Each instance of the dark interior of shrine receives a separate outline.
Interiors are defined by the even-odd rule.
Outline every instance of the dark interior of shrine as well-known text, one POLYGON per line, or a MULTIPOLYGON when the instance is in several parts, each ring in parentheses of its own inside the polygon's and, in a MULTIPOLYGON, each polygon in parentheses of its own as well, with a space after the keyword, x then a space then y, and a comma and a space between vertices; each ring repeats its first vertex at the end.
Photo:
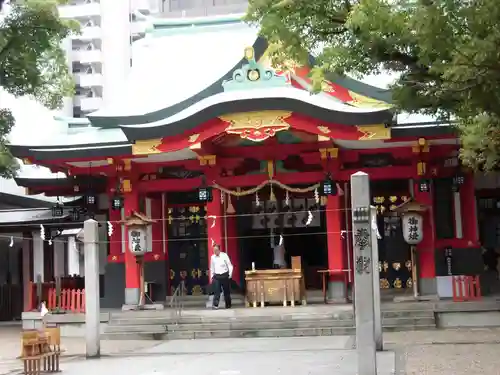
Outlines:
POLYGON ((243 270, 250 270, 255 262, 255 269, 273 269, 273 247, 279 244, 281 235, 285 252, 285 261, 290 267, 292 256, 300 256, 306 280, 306 288, 320 288, 320 281, 317 270, 322 269, 327 269, 327 250, 325 216, 320 207, 315 201, 313 192, 302 194, 289 194, 288 202, 283 191, 273 188, 273 194, 277 200, 270 200, 272 190, 268 187, 259 191, 259 206, 256 205, 256 194, 250 195, 238 199, 235 205, 238 217, 238 232, 241 264, 243 270), (308 216, 311 211, 312 218, 308 216), (308 219, 312 221, 308 225, 308 219))

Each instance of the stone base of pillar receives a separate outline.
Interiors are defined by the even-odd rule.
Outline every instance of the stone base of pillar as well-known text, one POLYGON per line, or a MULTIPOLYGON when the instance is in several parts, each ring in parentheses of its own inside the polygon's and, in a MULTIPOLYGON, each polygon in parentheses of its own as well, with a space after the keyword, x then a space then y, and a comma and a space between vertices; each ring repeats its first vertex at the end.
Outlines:
POLYGON ((347 298, 345 290, 345 286, 343 282, 339 281, 329 281, 328 284, 327 300, 330 302, 337 303, 345 303, 347 302, 347 298))
POLYGON ((127 305, 138 305, 139 302, 140 290, 139 288, 125 288, 125 300, 124 304, 127 305))

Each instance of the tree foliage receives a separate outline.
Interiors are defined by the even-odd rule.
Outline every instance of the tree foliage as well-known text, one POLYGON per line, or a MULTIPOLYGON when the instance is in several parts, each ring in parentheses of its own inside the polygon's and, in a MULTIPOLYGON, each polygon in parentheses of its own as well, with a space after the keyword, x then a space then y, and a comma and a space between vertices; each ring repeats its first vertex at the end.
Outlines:
MULTIPOLYGON (((64 51, 61 47, 62 41, 71 33, 78 29, 73 21, 62 20, 59 16, 57 6, 65 2, 61 0, 23 0, 7 6, 6 1, 0 0, 0 6, 3 13, 0 22, 0 86, 8 92, 16 96, 29 96, 51 109, 57 109, 62 103, 63 96, 73 95, 74 85, 68 67, 64 51)), ((6 146, 7 142, 6 138, 14 124, 14 119, 10 111, 3 107, 0 111, 0 177, 11 177, 15 175, 18 165, 6 146)))
POLYGON ((251 0, 246 20, 261 24, 261 32, 271 44, 272 57, 277 64, 290 58, 304 64, 310 63, 309 52, 314 54, 312 74, 316 89, 320 86, 324 72, 333 72, 340 75, 348 73, 356 75, 377 74, 389 71, 397 74, 398 80, 391 86, 395 108, 413 113, 418 112, 457 120, 462 140, 462 161, 471 167, 489 169, 498 168, 500 150, 500 7, 497 0, 283 0, 251 0))

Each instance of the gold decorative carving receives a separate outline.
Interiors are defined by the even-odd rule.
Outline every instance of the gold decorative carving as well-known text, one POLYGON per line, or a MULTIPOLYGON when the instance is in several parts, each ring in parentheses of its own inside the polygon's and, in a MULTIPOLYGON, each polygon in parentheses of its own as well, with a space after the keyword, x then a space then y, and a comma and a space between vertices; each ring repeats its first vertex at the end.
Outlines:
POLYGON ((328 127, 324 126, 317 126, 317 128, 321 133, 325 134, 329 134, 331 131, 328 127))
POLYGON ((111 261, 117 261, 118 257, 115 255, 113 255, 111 259, 113 260, 111 261))
POLYGON ((156 254, 153 256, 154 260, 159 260, 160 258, 161 257, 157 254, 156 254))
POLYGON ((388 269, 389 267, 389 265, 387 261, 386 261, 384 261, 383 264, 383 269, 385 273, 388 269))
POLYGON ((198 296, 203 294, 203 291, 200 285, 196 285, 192 287, 191 294, 195 296, 198 296))
POLYGON ((132 145, 132 154, 135 155, 141 155, 158 154, 162 152, 156 148, 160 145, 161 145, 162 141, 161 139, 151 139, 149 140, 141 140, 134 142, 136 143, 132 145))
POLYGON ((322 135, 317 135, 317 141, 320 142, 325 142, 330 141, 330 137, 322 135))
POLYGON ((408 278, 408 280, 406 282, 406 288, 412 288, 413 284, 413 282, 412 278, 408 278))
POLYGON ((382 261, 381 263, 379 260, 378 265, 379 272, 382 272, 382 261))
POLYGON ((418 162, 417 165, 417 174, 420 176, 425 175, 426 171, 426 163, 424 162, 418 162))
POLYGON ((200 149, 202 148, 201 143, 196 143, 190 146, 188 147, 193 150, 200 149))
POLYGON ((399 271, 401 267, 401 263, 398 262, 394 262, 392 265, 393 269, 397 271, 399 271))
POLYGON ((199 156, 198 158, 201 166, 209 165, 211 166, 216 165, 216 155, 207 155, 203 156, 199 156))
POLYGON ((194 134, 190 136, 189 135, 188 142, 191 143, 195 143, 198 139, 200 135, 201 134, 194 134))
POLYGON ((412 152, 415 153, 428 153, 430 150, 430 146, 428 142, 425 138, 419 138, 416 144, 412 146, 412 152))
POLYGON ((121 190, 126 193, 130 192, 132 191, 132 187, 131 182, 129 179, 125 179, 121 181, 121 190))
POLYGON ((391 139, 391 129, 383 124, 375 124, 377 125, 372 125, 356 126, 357 130, 363 134, 357 139, 362 140, 384 140, 391 139))
POLYGON ((32 162, 27 158, 23 158, 22 160, 24 165, 32 165, 32 162))
POLYGON ((382 196, 378 196, 373 198, 374 203, 379 204, 383 204, 385 201, 385 197, 382 196))
POLYGON ((338 153, 339 149, 334 147, 330 147, 332 148, 323 148, 319 149, 321 159, 325 160, 326 159, 330 158, 331 159, 335 159, 338 157, 338 153))
POLYGON ((174 270, 170 270, 170 278, 172 281, 175 277, 175 273, 176 274, 174 270))
POLYGON ((387 279, 383 278, 381 279, 380 280, 380 288, 383 289, 389 289, 390 287, 390 285, 387 279))
POLYGON ((107 158, 107 162, 109 165, 113 165, 114 163, 114 159, 112 158, 107 158))
POLYGON ((405 263, 405 265, 409 272, 411 272, 412 268, 412 262, 411 260, 407 260, 405 263))
POLYGON ((284 121, 284 119, 290 117, 292 113, 291 111, 270 110, 268 111, 260 111, 237 113, 220 116, 220 119, 229 123, 230 125, 225 129, 226 133, 240 135, 241 138, 250 140, 256 142, 260 142, 274 136, 277 132, 290 129, 290 125, 284 121))
POLYGON ((131 171, 132 167, 132 161, 129 159, 123 159, 124 172, 125 171, 131 171))
POLYGON ((402 287, 402 283, 400 279, 398 278, 396 278, 393 284, 393 286, 397 289, 403 288, 402 287))
POLYGON ((185 279, 186 278, 188 274, 187 271, 184 270, 179 272, 181 273, 179 274, 182 279, 185 279))

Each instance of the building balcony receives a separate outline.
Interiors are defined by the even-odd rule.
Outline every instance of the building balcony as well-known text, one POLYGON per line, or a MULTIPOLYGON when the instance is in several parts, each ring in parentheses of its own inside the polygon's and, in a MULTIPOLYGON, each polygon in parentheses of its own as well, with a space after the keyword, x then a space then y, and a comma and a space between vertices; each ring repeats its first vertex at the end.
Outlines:
POLYGON ((100 62, 102 61, 102 52, 99 50, 73 50, 71 54, 72 61, 79 62, 83 64, 87 63, 100 62))
POLYGON ((79 106, 83 112, 92 111, 94 111, 100 108, 102 104, 102 98, 100 97, 75 96, 73 101, 75 106, 79 106))
POLYGON ((89 3, 91 4, 68 5, 64 5, 59 7, 59 13, 62 18, 66 18, 73 19, 83 17, 96 16, 100 16, 100 3, 89 3))
POLYGON ((102 76, 102 74, 98 73, 76 73, 75 75, 74 73, 75 82, 76 84, 81 86, 82 87, 87 87, 102 86, 103 81, 102 76))
POLYGON ((100 39, 102 36, 101 28, 98 26, 87 26, 81 28, 81 32, 79 34, 73 35, 72 34, 72 39, 79 40, 85 40, 100 39))

